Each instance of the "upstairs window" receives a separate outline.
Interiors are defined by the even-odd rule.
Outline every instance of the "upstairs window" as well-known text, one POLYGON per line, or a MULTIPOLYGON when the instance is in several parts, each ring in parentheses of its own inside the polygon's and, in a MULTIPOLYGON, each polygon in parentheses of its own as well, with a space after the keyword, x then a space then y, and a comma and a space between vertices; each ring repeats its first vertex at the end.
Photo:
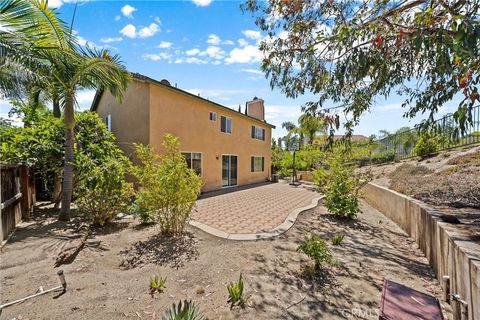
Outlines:
POLYGON ((188 167, 194 170, 198 175, 202 175, 202 165, 201 163, 202 159, 202 155, 201 153, 189 152, 182 152, 182 154, 185 158, 188 167))
POLYGON ((222 116, 221 117, 221 132, 228 133, 232 134, 232 120, 230 117, 222 116))
POLYGON ((254 139, 262 140, 265 140, 265 129, 259 127, 253 126, 252 125, 251 136, 254 139))
POLYGON ((263 172, 264 170, 264 163, 265 163, 264 159, 265 159, 264 157, 252 156, 251 159, 251 172, 263 172))
POLYGON ((111 131, 111 115, 109 114, 107 114, 106 118, 105 116, 105 120, 106 126, 108 131, 111 131))
POLYGON ((209 117, 210 121, 216 121, 217 119, 217 114, 214 112, 210 112, 209 117))

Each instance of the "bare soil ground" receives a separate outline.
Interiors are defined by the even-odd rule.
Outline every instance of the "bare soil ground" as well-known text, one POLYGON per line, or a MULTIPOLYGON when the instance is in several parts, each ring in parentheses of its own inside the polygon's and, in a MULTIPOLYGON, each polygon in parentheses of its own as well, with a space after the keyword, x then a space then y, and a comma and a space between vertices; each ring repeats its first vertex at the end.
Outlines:
MULTIPOLYGON (((68 285, 68 291, 64 295, 48 294, 5 309, 1 319, 160 319, 171 304, 182 299, 193 299, 209 319, 378 319, 378 307, 383 280, 386 277, 425 292, 438 296, 441 291, 426 260, 413 241, 393 223, 376 210, 363 203, 363 211, 354 222, 340 221, 330 216, 321 205, 300 215, 296 224, 286 233, 274 239, 240 242, 216 238, 191 227, 187 236, 180 239, 169 239, 160 237, 156 226, 143 227, 127 216, 103 230, 95 230, 85 247, 71 264, 63 265, 68 285), (296 250, 305 235, 315 232, 327 240, 337 233, 346 235, 341 246, 328 245, 339 264, 314 281, 303 279, 299 268, 308 261, 306 256, 296 250), (231 310, 227 302, 226 284, 237 279, 241 272, 244 277, 248 301, 246 307, 231 310), (167 277, 165 291, 152 297, 149 293, 148 280, 154 274, 167 277)), ((2 249, 0 260, 2 302, 22 297, 35 292, 40 285, 46 289, 59 284, 53 264, 59 252, 77 242, 80 236, 75 230, 79 227, 79 217, 69 224, 58 222, 45 211, 41 211, 33 222, 21 225, 11 239, 2 249)))
POLYGON ((480 209, 480 146, 440 152, 438 155, 420 161, 415 159, 406 160, 401 162, 365 168, 361 170, 370 170, 374 178, 373 182, 390 188, 399 192, 413 197, 434 206, 443 207, 480 209))

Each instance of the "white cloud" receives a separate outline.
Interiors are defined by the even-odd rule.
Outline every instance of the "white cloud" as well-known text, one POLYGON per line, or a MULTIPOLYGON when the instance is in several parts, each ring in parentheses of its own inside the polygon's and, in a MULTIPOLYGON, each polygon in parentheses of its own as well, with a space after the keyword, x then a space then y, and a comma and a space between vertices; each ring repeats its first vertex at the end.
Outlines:
POLYGON ((225 45, 234 45, 234 42, 231 40, 222 40, 218 35, 214 34, 210 34, 206 42, 209 44, 214 45, 224 44, 225 45))
POLYGON ((146 60, 158 61, 165 60, 170 60, 172 56, 170 54, 163 52, 156 54, 147 54, 143 55, 143 58, 146 60))
POLYGON ((120 30, 120 33, 127 37, 131 38, 135 38, 137 36, 136 32, 136 28, 134 25, 130 24, 129 24, 124 27, 124 28, 120 30))
POLYGON ((374 106, 375 112, 387 112, 397 110, 401 110, 402 108, 402 103, 400 102, 398 103, 393 103, 381 105, 376 105, 374 106))
POLYGON ((62 0, 49 0, 48 3, 48 7, 51 8, 58 8, 62 6, 63 2, 62 0))
POLYGON ((159 45, 156 47, 164 49, 172 48, 170 47, 174 44, 172 42, 162 41, 161 41, 159 45))
POLYGON ((201 52, 198 48, 195 48, 188 50, 185 52, 187 54, 185 55, 192 56, 199 54, 201 52))
POLYGON ((276 126, 276 128, 274 132, 275 138, 281 137, 287 134, 286 130, 281 127, 281 124, 286 121, 290 121, 296 123, 301 114, 302 114, 300 106, 288 105, 273 105, 265 104, 265 118, 267 122, 272 124, 276 126))
POLYGON ((208 37, 207 43, 214 45, 217 45, 221 43, 221 41, 220 37, 214 34, 210 34, 208 37))
POLYGON ((134 7, 127 4, 128 5, 123 6, 121 9, 122 14, 126 17, 132 19, 133 17, 132 13, 138 10, 134 7))
POLYGON ((81 36, 77 36, 76 39, 77 37, 77 41, 80 46, 84 46, 89 42, 86 39, 81 36))
POLYGON ((209 63, 205 60, 200 59, 196 57, 189 57, 184 60, 184 61, 189 64, 206 64, 209 63))
POLYGON ((248 45, 248 43, 245 39, 241 38, 237 40, 238 44, 242 47, 244 47, 248 45))
POLYGON ((114 19, 115 21, 119 21, 121 19, 120 15, 116 15, 114 19))
MULTIPOLYGON (((51 8, 60 8, 63 4, 77 2, 77 0, 49 0, 48 3, 48 7, 51 8)), ((90 0, 78 0, 78 2, 87 2, 90 0)))
POLYGON ((261 39, 262 37, 260 32, 259 31, 251 30, 245 30, 241 33, 245 35, 244 36, 250 39, 257 40, 261 39))
POLYGON ((137 26, 136 28, 133 24, 129 24, 120 30, 120 33, 127 37, 132 38, 132 39, 137 37, 137 36, 141 38, 146 38, 151 37, 161 30, 160 29, 158 25, 154 23, 152 23, 148 26, 142 28, 137 31, 137 26))
POLYGON ((208 56, 215 59, 220 60, 218 59, 223 59, 225 53, 226 52, 219 47, 215 46, 209 46, 203 53, 208 56))
POLYGON ((103 43, 106 43, 119 42, 123 40, 123 38, 121 37, 106 37, 108 38, 103 38, 99 40, 103 43))
POLYGON ((76 101, 78 105, 81 110, 85 110, 90 109, 92 102, 96 92, 95 90, 81 90, 83 91, 78 91, 76 95, 76 101))
POLYGON ((154 17, 154 21, 158 24, 160 25, 161 23, 161 21, 159 17, 154 17))
POLYGON ((248 45, 241 48, 235 48, 229 52, 229 56, 225 60, 226 64, 237 63, 250 63, 259 62, 262 60, 263 56, 257 47, 253 45, 248 45))
POLYGON ((255 69, 241 69, 241 71, 254 74, 259 75, 263 75, 263 72, 259 70, 255 69))
MULTIPOLYGON (((186 55, 191 57, 195 56, 204 57, 208 57, 216 60, 220 60, 224 58, 225 56, 225 51, 219 47, 217 46, 209 46, 208 48, 203 51, 197 48, 193 48, 184 52, 186 55)), ((203 60, 200 62, 193 59, 190 59, 191 63, 195 63, 198 62, 203 64, 204 63, 208 62, 209 61, 203 60)), ((190 63, 187 61, 188 59, 184 60, 181 60, 190 63)))
POLYGON ((150 25, 139 30, 138 35, 141 38, 147 38, 152 36, 159 32, 160 30, 159 26, 155 23, 151 23, 150 25))
POLYGON ((212 0, 192 0, 193 3, 198 6, 209 6, 211 4, 212 0))

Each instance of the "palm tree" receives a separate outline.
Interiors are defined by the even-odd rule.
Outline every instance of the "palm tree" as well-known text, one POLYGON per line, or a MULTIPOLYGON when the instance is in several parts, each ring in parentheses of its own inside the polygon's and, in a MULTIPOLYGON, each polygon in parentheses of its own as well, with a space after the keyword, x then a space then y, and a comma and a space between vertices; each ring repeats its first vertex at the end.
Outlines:
POLYGON ((301 144, 303 141, 303 134, 299 129, 294 123, 290 121, 287 121, 282 123, 282 128, 286 129, 287 131, 287 135, 282 139, 284 140, 286 149, 288 149, 291 143, 297 141, 297 139, 298 141, 297 134, 301 134, 300 135, 299 139, 301 144))
POLYGON ((61 211, 59 217, 60 220, 70 220, 70 209, 73 186, 74 140, 74 135, 75 120, 74 116, 75 96, 77 91, 81 88, 95 89, 102 88, 108 89, 112 95, 120 99, 127 87, 131 76, 122 64, 118 55, 111 56, 107 50, 97 50, 86 47, 85 51, 81 49, 64 52, 48 52, 48 57, 52 64, 52 75, 57 81, 58 86, 62 87, 61 100, 63 102, 64 116, 64 121, 66 129, 65 156, 65 160, 63 180, 61 211))
POLYGON ((286 121, 281 124, 282 128, 286 129, 288 132, 292 131, 297 128, 295 124, 294 123, 290 121, 286 121))
POLYGON ((299 129, 307 136, 309 144, 313 144, 317 133, 326 131, 327 127, 326 123, 320 118, 307 114, 303 114, 298 118, 299 125, 299 129))
POLYGON ((49 84, 48 88, 52 94, 56 116, 59 112, 58 106, 62 105, 64 109, 64 120, 66 129, 65 158, 62 197, 62 205, 59 220, 70 220, 70 208, 73 185, 73 171, 74 153, 73 132, 75 127, 74 108, 76 102, 75 95, 80 88, 107 89, 116 97, 121 98, 130 80, 130 75, 121 63, 118 55, 111 56, 106 50, 97 50, 89 48, 83 49, 78 46, 75 38, 62 20, 58 19, 55 9, 49 9, 47 1, 43 0, 3 0, 0 4, 0 71, 11 70, 8 84, 0 85, 1 96, 11 96, 13 91, 19 92, 20 74, 29 81, 43 81, 49 84))

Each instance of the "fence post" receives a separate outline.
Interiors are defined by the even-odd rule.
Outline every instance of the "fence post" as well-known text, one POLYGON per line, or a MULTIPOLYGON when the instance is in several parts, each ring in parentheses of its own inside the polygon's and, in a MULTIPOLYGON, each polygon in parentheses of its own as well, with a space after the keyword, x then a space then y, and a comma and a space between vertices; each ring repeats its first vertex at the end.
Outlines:
POLYGON ((22 212, 22 220, 26 221, 30 220, 30 207, 31 209, 30 192, 31 192, 29 184, 29 168, 25 166, 21 166, 20 171, 21 178, 20 180, 21 184, 22 202, 21 208, 22 212))

